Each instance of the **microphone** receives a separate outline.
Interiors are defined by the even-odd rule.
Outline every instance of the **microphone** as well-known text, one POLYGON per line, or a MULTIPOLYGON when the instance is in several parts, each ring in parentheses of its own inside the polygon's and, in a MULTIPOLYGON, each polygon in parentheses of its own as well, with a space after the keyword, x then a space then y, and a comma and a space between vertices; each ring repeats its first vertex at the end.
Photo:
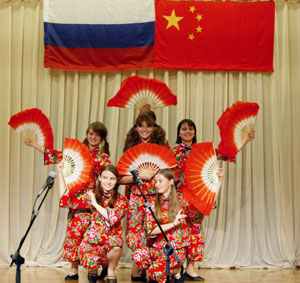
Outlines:
POLYGON ((134 166, 132 166, 129 168, 129 172, 133 175, 133 179, 135 183, 140 183, 142 185, 144 184, 142 180, 140 178, 134 166))
POLYGON ((45 183, 42 188, 37 197, 39 197, 47 187, 50 189, 51 189, 54 183, 54 179, 56 178, 56 173, 53 171, 52 170, 49 174, 47 179, 45 183))

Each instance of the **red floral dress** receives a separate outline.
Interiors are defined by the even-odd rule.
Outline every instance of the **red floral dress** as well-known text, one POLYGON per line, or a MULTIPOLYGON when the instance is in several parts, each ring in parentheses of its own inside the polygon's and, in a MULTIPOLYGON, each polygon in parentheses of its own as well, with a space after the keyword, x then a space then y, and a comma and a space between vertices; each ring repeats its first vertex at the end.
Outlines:
MULTIPOLYGON (((134 252, 133 259, 140 269, 147 269, 150 279, 159 282, 166 282, 166 258, 163 252, 163 249, 166 244, 166 241, 162 233, 154 236, 149 236, 153 230, 158 226, 151 213, 150 209, 145 209, 146 219, 144 223, 148 238, 148 247, 142 247, 134 252)), ((173 272, 173 269, 180 267, 184 262, 186 258, 187 249, 196 239, 191 234, 190 229, 186 223, 181 224, 183 225, 165 231, 165 233, 171 243, 174 250, 179 259, 180 263, 177 263, 173 255, 170 256, 170 271, 173 272)), ((161 204, 161 224, 166 224, 170 222, 168 218, 169 204, 170 204, 169 199, 163 199, 162 196, 160 200, 161 204)), ((186 202, 181 199, 183 213, 185 213, 186 202)), ((150 204, 154 212, 154 199, 150 204)))
MULTIPOLYGON (((78 249, 80 244, 82 240, 83 235, 87 228, 90 224, 91 210, 91 205, 89 200, 86 196, 85 193, 94 189, 96 182, 97 177, 104 166, 111 164, 108 158, 108 155, 98 149, 98 148, 91 151, 93 156, 94 164, 92 172, 92 182, 83 187, 82 191, 76 194, 71 196, 66 192, 62 197, 60 203, 60 207, 69 208, 67 229, 64 243, 63 252, 63 260, 67 261, 72 262, 79 260, 78 253, 78 249)), ((58 163, 62 160, 63 155, 61 151, 45 149, 44 158, 44 162, 46 165, 58 163)))
MULTIPOLYGON (((129 208, 127 214, 126 242, 129 248, 133 251, 139 248, 146 246, 146 233, 144 225, 145 211, 143 206, 145 202, 139 190, 138 186, 133 184, 126 185, 126 195, 129 196, 129 208)), ((152 180, 144 182, 143 186, 139 185, 142 189, 143 193, 146 197, 147 201, 150 202, 155 199, 155 194, 156 190, 155 186, 154 177, 152 180)), ((170 149, 169 141, 166 141, 164 147, 170 149)), ((142 143, 141 139, 138 144, 142 143)))
POLYGON ((128 202, 126 198, 119 194, 115 204, 113 208, 108 207, 108 203, 112 196, 113 192, 105 193, 103 199, 103 207, 107 209, 108 216, 109 220, 106 220, 94 207, 91 219, 91 223, 84 235, 79 248, 79 256, 81 265, 87 268, 91 271, 97 269, 102 262, 107 262, 107 254, 111 249, 111 248, 116 246, 122 248, 123 244, 122 228, 121 223, 122 218, 124 218, 128 208, 128 202))
MULTIPOLYGON (((193 205, 189 204, 186 209, 187 219, 188 224, 191 229, 192 233, 197 239, 196 245, 191 245, 188 250, 187 257, 188 261, 199 261, 203 260, 204 252, 204 232, 202 224, 203 216, 193 205)), ((184 172, 186 167, 186 162, 189 156, 191 149, 191 147, 183 143, 182 143, 171 149, 177 161, 178 166, 174 168, 176 179, 176 188, 178 193, 183 196, 182 192, 186 184, 184 172)), ((230 159, 223 155, 217 150, 217 159, 220 160, 234 162, 234 160, 230 159)))

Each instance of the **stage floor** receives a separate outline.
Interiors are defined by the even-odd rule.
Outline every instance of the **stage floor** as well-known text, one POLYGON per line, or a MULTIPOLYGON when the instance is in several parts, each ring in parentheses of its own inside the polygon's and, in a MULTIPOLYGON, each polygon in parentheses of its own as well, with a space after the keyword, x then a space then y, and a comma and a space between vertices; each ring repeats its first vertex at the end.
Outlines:
MULTIPOLYGON (((205 278, 205 283, 300 283, 300 268, 296 269, 198 269, 198 274, 205 278)), ((69 269, 66 267, 31 267, 21 266, 21 283, 65 283, 64 278, 68 273, 69 269)), ((15 266, 10 268, 11 267, 0 266, 0 283, 15 283, 15 278, 16 270, 15 266)), ((118 283, 131 283, 130 277, 131 269, 127 268, 119 268, 117 271, 118 283)), ((79 275, 80 277, 78 281, 70 281, 68 282, 88 283, 87 274, 87 270, 80 268, 79 275)), ((102 281, 96 281, 100 283, 102 281)))

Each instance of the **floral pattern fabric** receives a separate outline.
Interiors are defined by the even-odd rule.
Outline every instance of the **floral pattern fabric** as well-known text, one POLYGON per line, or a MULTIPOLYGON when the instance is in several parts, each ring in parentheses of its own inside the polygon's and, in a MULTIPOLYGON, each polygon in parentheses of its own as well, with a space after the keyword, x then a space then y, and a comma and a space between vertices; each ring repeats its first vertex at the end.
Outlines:
MULTIPOLYGON (((158 226, 149 208, 145 210, 146 217, 145 224, 148 237, 148 247, 143 247, 135 251, 133 255, 133 259, 139 267, 139 268, 144 269, 148 268, 148 273, 151 279, 160 282, 165 282, 166 278, 166 269, 165 256, 163 252, 163 249, 166 244, 166 241, 162 233, 154 236, 150 236, 151 232, 158 226)), ((165 233, 172 245, 180 261, 179 265, 172 254, 170 257, 170 272, 184 263, 186 257, 187 247, 189 247, 193 241, 190 229, 186 223, 181 224, 183 225, 169 229, 165 233)), ((170 204, 169 199, 161 199, 161 224, 166 224, 170 222, 168 218, 169 204, 170 204)), ((185 213, 186 202, 181 199, 183 213, 185 213)), ((150 205, 154 211, 154 205, 155 199, 150 204, 150 205)))
POLYGON ((56 164, 62 161, 63 157, 63 153, 61 151, 50 149, 45 148, 44 153, 44 165, 56 164))
MULTIPOLYGON (((163 252, 163 250, 158 249, 154 248, 146 247, 141 249, 136 250, 133 256, 133 259, 140 269, 147 269, 147 272, 150 278, 150 280, 154 280, 160 283, 166 282, 166 257, 163 252)), ((170 275, 172 275, 175 268, 177 268, 184 264, 186 256, 186 248, 174 250, 180 262, 179 265, 176 261, 173 255, 170 256, 170 275)))
MULTIPOLYGON (((179 249, 190 245, 190 238, 191 232, 186 222, 178 226, 168 230, 165 233, 172 245, 174 249, 179 249)), ((145 211, 146 217, 145 224, 148 237, 149 241, 148 240, 148 245, 158 249, 162 249, 167 243, 162 233, 155 236, 149 236, 153 230, 157 227, 157 223, 152 215, 151 210, 146 208, 145 211)), ((160 200, 161 206, 161 219, 160 224, 162 225, 170 222, 168 218, 169 205, 170 203, 169 199, 165 199, 161 198, 160 200)), ((184 214, 187 206, 187 202, 185 201, 179 196, 182 209, 182 214, 184 214)), ((149 204, 154 212, 154 207, 155 199, 149 204)))
POLYGON ((84 241, 85 241, 91 244, 98 245, 104 244, 105 242, 109 242, 111 246, 123 246, 123 242, 121 220, 125 217, 128 207, 128 203, 127 199, 123 196, 119 194, 116 202, 113 208, 108 207, 108 203, 111 197, 104 196, 103 206, 107 211, 109 220, 107 220, 102 216, 98 210, 93 209, 93 213, 91 217, 91 225, 87 230, 84 236, 84 241))
POLYGON ((73 262, 77 261, 79 258, 78 253, 78 249, 81 242, 84 234, 87 228, 90 224, 90 220, 91 212, 89 211, 74 210, 70 209, 68 216, 68 222, 66 234, 64 242, 62 259, 66 261, 73 262))
POLYGON ((116 202, 113 208, 108 207, 108 203, 112 195, 112 191, 110 194, 105 194, 103 200, 103 207, 107 209, 108 216, 109 220, 105 219, 98 210, 94 209, 91 218, 91 225, 87 229, 83 237, 83 241, 81 243, 79 251, 79 256, 81 264, 86 268, 90 270, 97 269, 101 262, 107 262, 107 254, 111 248, 116 246, 122 248, 123 244, 122 228, 121 223, 122 218, 124 218, 128 208, 128 203, 127 199, 123 196, 119 194, 116 202))
MULTIPOLYGON (((87 192, 93 190, 96 184, 97 177, 104 166, 111 164, 107 154, 103 152, 98 148, 91 150, 93 161, 93 169, 91 174, 92 182, 84 186, 81 191, 74 195, 70 195, 66 190, 60 201, 60 207, 70 208, 69 209, 67 231, 66 233, 63 250, 63 260, 74 262, 78 260, 78 249, 85 231, 90 224, 91 216, 91 204, 87 192)), ((59 163, 63 158, 63 152, 56 150, 45 149, 44 156, 44 162, 46 165, 59 163)))
MULTIPOLYGON (((129 201, 129 208, 127 214, 127 221, 126 226, 127 224, 126 235, 126 242, 129 248, 133 251, 139 248, 146 247, 146 233, 144 225, 144 221, 146 216, 145 214, 145 210, 143 206, 145 201, 140 192, 137 185, 133 185, 132 188, 129 201)), ((144 182, 144 186, 143 186, 142 190, 147 200, 147 202, 151 202, 155 197, 155 184, 154 179, 148 182, 144 182)))
MULTIPOLYGON (((203 260, 204 254, 204 232, 202 224, 203 216, 194 206, 188 203, 186 209, 187 219, 187 223, 191 230, 191 235, 192 233, 194 239, 193 243, 187 250, 187 259, 191 261, 199 261, 203 260)), ((174 155, 177 161, 178 166, 174 168, 176 179, 176 188, 179 194, 183 197, 183 191, 186 184, 185 177, 184 173, 186 168, 186 163, 190 153, 191 147, 183 143, 182 143, 172 149, 174 155)))

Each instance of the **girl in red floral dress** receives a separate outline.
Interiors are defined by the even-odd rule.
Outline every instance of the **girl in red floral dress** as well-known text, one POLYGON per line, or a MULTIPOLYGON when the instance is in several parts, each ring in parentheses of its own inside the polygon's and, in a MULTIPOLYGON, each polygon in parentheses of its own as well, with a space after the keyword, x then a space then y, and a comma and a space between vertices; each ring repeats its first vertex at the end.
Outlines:
MULTIPOLYGON (((86 131, 86 137, 83 143, 87 145, 92 153, 94 164, 92 174, 92 183, 84 187, 81 192, 69 198, 67 194, 62 197, 60 204, 61 207, 69 208, 67 230, 64 243, 63 252, 63 260, 71 262, 71 271, 65 278, 65 280, 76 280, 79 278, 78 273, 79 260, 78 253, 78 248, 81 242, 84 232, 90 223, 91 211, 91 202, 84 197, 84 193, 87 191, 92 191, 95 186, 97 177, 104 166, 110 164, 109 157, 109 145, 107 141, 107 128, 100 122, 94 122, 89 125, 86 131), (101 149, 99 147, 102 142, 105 143, 101 149)), ((29 140, 25 140, 25 144, 33 147, 44 154, 44 161, 45 165, 54 164, 58 163, 62 160, 63 156, 61 151, 47 149, 33 143, 29 140)), ((104 264, 104 269, 98 279, 103 279, 106 275, 107 269, 104 264)))
MULTIPOLYGON (((196 126, 193 121, 188 119, 184 119, 178 124, 177 131, 177 138, 176 143, 179 144, 172 149, 174 155, 177 161, 178 165, 175 169, 176 181, 176 189, 181 196, 185 186, 185 176, 184 174, 185 170, 186 162, 189 156, 192 146, 192 144, 197 142, 196 133, 196 126)), ((186 211, 187 215, 187 222, 191 229, 193 234, 197 237, 198 245, 192 247, 188 250, 187 259, 187 265, 186 272, 184 275, 185 280, 190 281, 204 281, 204 278, 198 275, 195 270, 194 263, 197 261, 202 261, 204 254, 204 233, 202 225, 203 216, 194 206, 190 205, 189 206, 186 211)), ((229 159, 216 149, 217 157, 220 160, 234 162, 236 161, 232 159, 229 159)), ((254 138, 254 131, 249 133, 249 137, 248 142, 254 138)), ((223 174, 220 170, 218 174, 221 181, 223 174)))
MULTIPOLYGON (((155 199, 152 199, 150 203, 156 217, 169 240, 176 254, 179 259, 180 263, 177 263, 173 255, 170 256, 170 270, 176 283, 183 282, 183 268, 181 268, 186 258, 187 247, 190 246, 192 240, 190 229, 186 223, 185 219, 186 217, 185 211, 186 203, 177 193, 174 184, 175 177, 173 169, 166 168, 159 171, 155 176, 156 190, 155 199)), ((136 250, 133 256, 134 260, 140 268, 148 268, 148 272, 151 282, 166 282, 166 257, 163 252, 163 249, 166 244, 166 241, 161 232, 149 209, 146 208, 146 218, 144 224, 145 225, 148 237, 148 246, 136 250)))
MULTIPOLYGON (((91 223, 85 232, 79 248, 79 256, 81 265, 89 269, 88 278, 89 282, 96 282, 98 278, 97 274, 99 265, 103 262, 108 262, 108 274, 107 283, 116 283, 117 281, 115 270, 122 254, 123 239, 121 221, 125 215, 128 207, 128 202, 126 198, 118 193, 118 173, 116 169, 113 165, 107 165, 103 167, 98 179, 99 182, 94 191, 89 191, 84 194, 86 201, 91 203, 92 207, 91 223)), ((63 165, 61 163, 58 165, 59 171, 60 190, 63 192, 65 188, 62 172, 63 165)), ((84 204, 83 209, 86 208, 84 204)))
MULTIPOLYGON (((146 232, 143 225, 145 217, 143 205, 144 204, 144 200, 138 188, 138 186, 133 184, 133 176, 123 176, 119 183, 124 184, 129 184, 126 189, 126 194, 129 199, 129 209, 127 215, 127 221, 126 242, 128 246, 133 252, 138 248, 146 246, 146 232)), ((171 148, 165 138, 165 132, 161 127, 156 125, 152 112, 148 114, 140 114, 137 118, 133 127, 129 131, 125 141, 124 152, 135 145, 143 143, 153 143, 171 148)), ((153 175, 149 174, 141 174, 140 177, 144 181, 143 192, 148 200, 155 197, 155 187, 153 175)), ((148 282, 144 274, 140 274, 138 267, 134 265, 131 279, 133 281, 148 282)))

